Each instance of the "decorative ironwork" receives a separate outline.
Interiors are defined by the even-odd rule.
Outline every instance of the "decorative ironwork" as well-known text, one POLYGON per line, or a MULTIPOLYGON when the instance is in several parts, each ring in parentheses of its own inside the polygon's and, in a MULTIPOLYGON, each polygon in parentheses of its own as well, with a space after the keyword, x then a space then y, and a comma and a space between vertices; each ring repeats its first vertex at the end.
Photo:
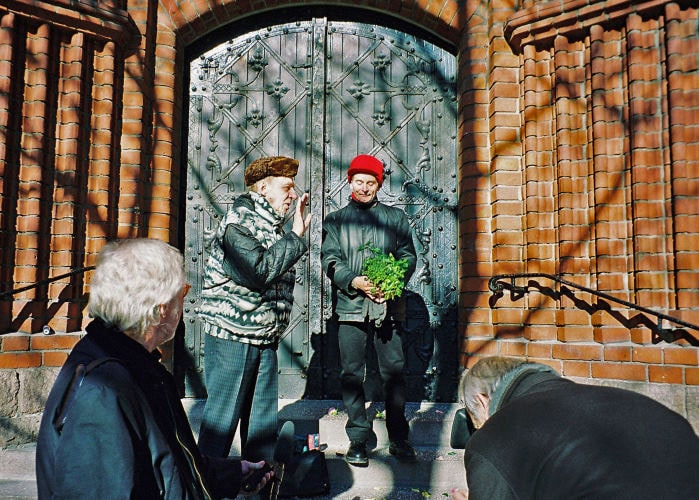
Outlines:
POLYGON ((194 285, 184 314, 186 329, 185 349, 192 359, 188 392, 196 392, 203 348, 197 314, 199 281, 208 254, 207 243, 231 199, 244 191, 243 170, 249 161, 263 155, 287 154, 300 160, 297 189, 310 192, 311 225, 308 256, 297 264, 297 284, 291 325, 284 335, 279 354, 281 396, 298 398, 302 394, 337 396, 339 362, 333 348, 331 288, 319 265, 323 215, 347 204, 346 165, 356 153, 374 154, 386 162, 386 178, 380 193, 381 200, 404 209, 414 230, 419 265, 409 284, 411 311, 406 346, 406 366, 412 397, 452 401, 458 367, 456 340, 457 237, 455 176, 456 170, 456 66, 454 56, 404 33, 379 27, 319 19, 263 29, 215 47, 191 64, 190 112, 186 219, 185 223, 187 270, 194 285))
MULTIPOLYGON (((656 317, 658 322, 653 325, 645 324, 656 334, 657 338, 666 342, 673 342, 681 338, 692 337, 691 343, 699 346, 699 336, 691 334, 685 330, 662 328, 662 321, 671 322, 699 332, 699 326, 671 316, 633 303, 613 296, 578 284, 554 275, 543 273, 521 273, 517 274, 502 274, 491 277, 487 285, 496 298, 502 296, 504 290, 509 290, 511 301, 517 301, 533 289, 540 289, 530 281, 526 286, 516 285, 516 278, 545 278, 563 285, 580 290, 602 299, 623 305, 630 309, 636 310, 656 317), (509 279, 509 283, 502 280, 509 279)), ((601 310, 610 310, 607 304, 600 303, 588 309, 601 310)), ((563 286, 560 292, 556 293, 554 299, 568 293, 563 286)))
POLYGON ((61 275, 38 281, 29 285, 11 290, 0 292, 0 299, 11 297, 14 295, 40 287, 75 275, 84 273, 88 271, 94 270, 95 266, 87 266, 74 269, 67 273, 61 274, 61 275))
POLYGON ((262 71, 269 63, 261 49, 256 50, 249 56, 248 63, 249 66, 253 71, 258 72, 262 71))
POLYGON ((368 84, 360 80, 355 80, 354 85, 347 89, 348 93, 357 100, 360 100, 367 96, 371 95, 371 86, 368 84))
POLYGON ((283 81, 279 80, 275 80, 272 85, 269 85, 266 90, 267 90, 267 94, 276 99, 279 100, 290 90, 284 83, 283 81))

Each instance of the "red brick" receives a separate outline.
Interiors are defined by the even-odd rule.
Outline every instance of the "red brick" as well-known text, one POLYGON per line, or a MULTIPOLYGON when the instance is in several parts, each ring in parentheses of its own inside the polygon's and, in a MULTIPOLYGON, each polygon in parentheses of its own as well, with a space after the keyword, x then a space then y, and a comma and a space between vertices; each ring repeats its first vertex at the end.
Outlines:
POLYGON ((554 344, 550 343, 530 342, 527 347, 527 353, 528 357, 544 359, 550 359, 552 356, 552 348, 554 344))
POLYGON ((526 338, 532 341, 552 341, 556 340, 558 333, 558 328, 552 325, 533 325, 526 328, 525 334, 526 338))
POLYGON ((667 383, 676 384, 682 384, 684 381, 684 370, 680 367, 674 367, 650 365, 648 369, 649 382, 667 383))
POLYGON ((8 334, 0 336, 0 351, 6 352, 11 351, 29 351, 29 336, 25 334, 8 334))
POLYGON ((660 347, 656 347, 634 346, 632 352, 632 361, 644 363, 655 364, 661 364, 663 356, 663 352, 660 347))
POLYGON ((43 365, 49 367, 61 367, 65 362, 68 356, 68 352, 54 351, 47 351, 43 353, 43 365))
POLYGON ((693 366, 699 365, 699 350, 695 347, 672 347, 668 346, 663 349, 664 361, 667 364, 675 364, 693 366))
POLYGON ((41 366, 42 357, 40 353, 36 352, 13 353, 11 352, 0 352, 0 369, 26 368, 37 367, 41 366))
POLYGON ((593 335, 593 331, 590 327, 572 326, 564 326, 559 328, 558 333, 558 339, 562 342, 590 342, 594 340, 593 335))
POLYGON ((604 361, 632 361, 632 348, 629 346, 612 346, 608 345, 604 347, 604 361))
POLYGON ((500 344, 500 355, 504 356, 525 357, 527 353, 527 343, 522 341, 501 341, 500 344))
POLYGON ((74 346, 81 338, 80 334, 65 334, 43 335, 32 335, 31 342, 31 346, 33 350, 45 350, 64 349, 68 350, 73 348, 74 346))
POLYGON ((505 325, 509 324, 518 325, 523 325, 524 309, 518 309, 498 308, 493 311, 493 321, 497 323, 505 325))
POLYGON ((630 330, 631 340, 634 343, 644 345, 651 344, 653 341, 653 334, 651 330, 647 328, 633 328, 630 330))
POLYGON ((688 385, 699 385, 699 368, 685 368, 685 383, 688 385))
POLYGON ((586 326, 590 324, 590 318, 589 313, 581 310, 573 309, 559 309, 556 314, 557 324, 564 328, 578 326, 586 326))
POLYGON ((605 325, 603 326, 594 328, 593 333, 593 337, 594 341, 604 344, 609 343, 625 342, 630 341, 630 333, 628 329, 623 327, 612 325, 605 325))
POLYGON ((557 359, 590 360, 599 360, 603 359, 602 354, 603 350, 602 346, 593 344, 576 344, 555 344, 552 351, 553 357, 557 359))
POLYGON ((590 363, 582 361, 569 361, 567 360, 562 363, 563 368, 562 375, 568 377, 580 377, 589 378, 591 375, 590 363))
POLYGON ((473 354, 477 354, 481 356, 497 355, 498 346, 496 341, 492 340, 479 340, 467 339, 464 343, 464 349, 466 353, 473 354))
POLYGON ((592 378, 609 379, 615 379, 635 381, 647 381, 647 370, 646 365, 629 363, 592 363, 592 378))

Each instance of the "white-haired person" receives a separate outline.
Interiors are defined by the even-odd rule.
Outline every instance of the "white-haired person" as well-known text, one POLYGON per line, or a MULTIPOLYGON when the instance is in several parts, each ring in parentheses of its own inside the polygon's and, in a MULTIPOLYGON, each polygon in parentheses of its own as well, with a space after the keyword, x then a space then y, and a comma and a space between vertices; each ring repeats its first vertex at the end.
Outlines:
MULTIPOLYGON (((100 252, 91 281, 88 310, 94 319, 86 328, 86 334, 73 348, 58 376, 48 398, 39 431, 36 469, 39 498, 60 498, 201 499, 235 497, 240 491, 243 478, 264 464, 228 459, 214 459, 203 456, 197 447, 172 376, 160 362, 159 347, 174 337, 181 318, 184 298, 190 288, 185 279, 182 254, 172 246, 154 239, 127 239, 108 243, 100 252)), ((267 473, 260 486, 272 478, 267 473)))
POLYGON ((466 443, 464 456, 468 491, 454 490, 453 497, 460 500, 545 499, 555 500, 580 498, 599 499, 645 499, 682 500, 699 498, 699 439, 687 420, 653 399, 629 390, 576 383, 560 376, 548 366, 519 359, 502 357, 488 357, 480 360, 462 376, 459 394, 476 429, 466 443))

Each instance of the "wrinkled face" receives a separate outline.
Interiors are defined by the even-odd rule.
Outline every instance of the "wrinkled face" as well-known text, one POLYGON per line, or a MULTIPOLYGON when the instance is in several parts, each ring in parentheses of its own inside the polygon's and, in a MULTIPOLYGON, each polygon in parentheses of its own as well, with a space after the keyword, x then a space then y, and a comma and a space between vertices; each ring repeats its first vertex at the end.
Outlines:
POLYGON ((161 336, 157 343, 161 345, 173 339, 175 335, 182 316, 184 300, 190 289, 190 284, 185 284, 182 291, 175 296, 165 307, 165 314, 161 321, 159 332, 161 336))
POLYGON ((278 215, 283 216, 288 212, 293 202, 298 196, 294 188, 295 184, 293 179, 288 177, 268 177, 260 182, 259 193, 264 196, 278 215))
POLYGON ((380 186, 377 180, 373 175, 361 173, 358 173, 353 175, 350 181, 350 187, 355 199, 358 201, 365 203, 369 203, 375 199, 380 186))

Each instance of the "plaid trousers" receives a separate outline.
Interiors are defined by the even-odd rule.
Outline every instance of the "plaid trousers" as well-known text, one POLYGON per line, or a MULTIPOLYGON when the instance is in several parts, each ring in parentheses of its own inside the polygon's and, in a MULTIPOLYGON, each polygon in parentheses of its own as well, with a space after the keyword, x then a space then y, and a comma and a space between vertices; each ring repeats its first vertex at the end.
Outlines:
POLYGON ((276 345, 258 346, 212 336, 207 334, 205 338, 205 352, 204 359, 207 399, 204 408, 198 443, 203 454, 215 457, 228 457, 239 421, 240 422, 241 456, 244 460, 255 461, 264 460, 271 461, 277 434, 278 392, 278 366, 276 345))

